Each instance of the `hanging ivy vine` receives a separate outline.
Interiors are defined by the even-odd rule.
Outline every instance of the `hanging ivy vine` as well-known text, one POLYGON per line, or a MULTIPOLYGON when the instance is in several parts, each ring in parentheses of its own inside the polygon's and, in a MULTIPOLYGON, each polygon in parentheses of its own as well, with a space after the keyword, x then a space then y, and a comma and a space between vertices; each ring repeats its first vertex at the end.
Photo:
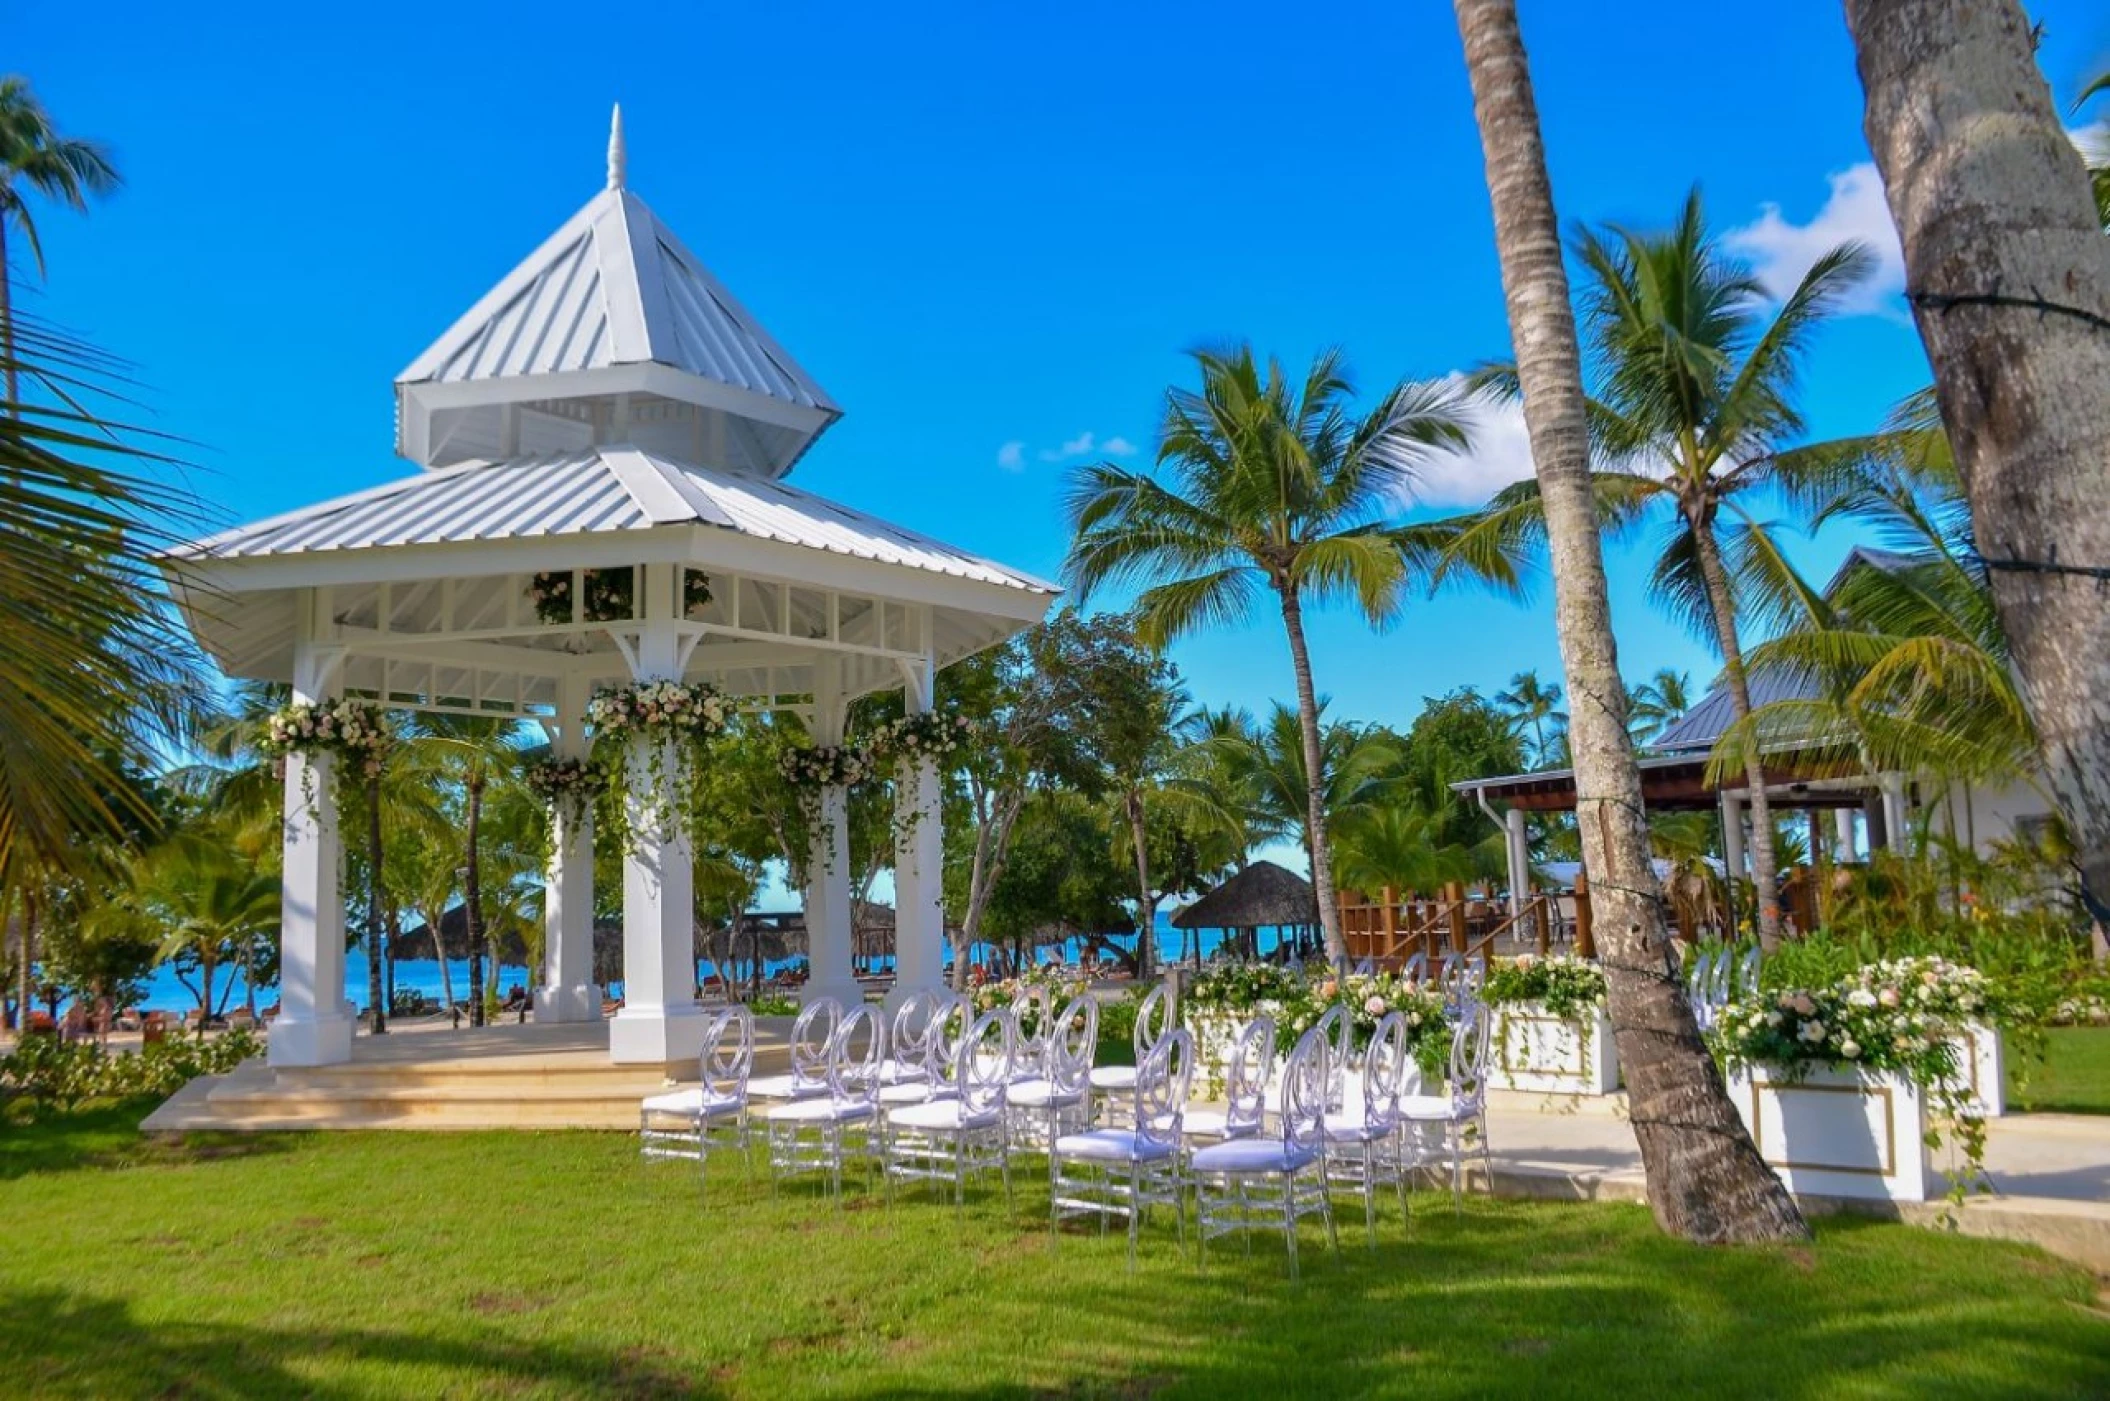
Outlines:
POLYGON ((633 850, 639 826, 667 832, 695 812, 703 744, 725 730, 732 709, 716 688, 704 682, 654 681, 598 690, 588 703, 587 716, 598 742, 605 742, 614 753, 606 755, 607 792, 616 800, 607 805, 615 827, 621 832, 626 850, 633 850), (638 775, 628 761, 633 740, 643 741, 645 793, 631 791, 638 775))
POLYGON ((834 829, 824 812, 823 793, 830 787, 848 788, 866 781, 874 773, 871 758, 865 750, 851 745, 793 745, 778 754, 779 772, 793 791, 809 831, 820 841, 824 871, 834 873, 834 829))

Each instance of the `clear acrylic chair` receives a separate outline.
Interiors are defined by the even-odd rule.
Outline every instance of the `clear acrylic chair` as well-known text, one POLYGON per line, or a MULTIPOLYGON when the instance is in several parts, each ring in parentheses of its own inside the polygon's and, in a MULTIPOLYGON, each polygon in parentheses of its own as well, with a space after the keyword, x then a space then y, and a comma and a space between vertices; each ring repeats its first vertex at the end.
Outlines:
POLYGON ((1291 1278, 1299 1277, 1298 1226, 1304 1216, 1320 1215, 1333 1250, 1339 1251, 1328 1191, 1326 1142, 1323 1129, 1327 1098, 1330 1051, 1325 1037, 1316 1026, 1300 1036, 1283 1069, 1276 1132, 1228 1140, 1193 1152, 1187 1163, 1194 1185, 1203 1260, 1208 1239, 1235 1231, 1248 1236, 1254 1229, 1279 1229, 1284 1233, 1291 1278))
POLYGON ((821 997, 806 1005, 795 1020, 790 1038, 790 1072, 752 1079, 748 1089, 754 1099, 795 1100, 824 1096, 828 1091, 827 1073, 834 1042, 844 1017, 844 1005, 833 997, 821 997))
POLYGON ((1763 951, 1761 946, 1753 944, 1738 961, 1732 992, 1738 998, 1756 997, 1760 990, 1763 967, 1763 951))
POLYGON ((1040 1077, 1055 1012, 1052 994, 1045 986, 1027 984, 1022 986, 1010 1004, 1009 1009, 1016 1040, 1011 1072, 1014 1084, 1040 1077))
POLYGON ((693 1158, 698 1164, 700 1185, 711 1148, 748 1148, 748 1086, 754 1048, 754 1022, 747 1006, 734 1004, 714 1014, 706 1024, 699 1056, 700 1084, 648 1097, 640 1104, 640 1155, 646 1158, 693 1158))
POLYGON ((1424 982, 1428 975, 1428 958, 1426 952, 1418 951, 1411 955, 1404 961, 1400 976, 1407 982, 1418 986, 1424 982))
POLYGON ((1440 970, 1440 985, 1447 1011, 1454 1021, 1460 1019, 1466 1007, 1478 1002, 1485 982, 1487 967, 1484 957, 1449 954, 1443 959, 1440 970))
POLYGON ((1346 1076, 1354 1064, 1352 1021, 1344 1004, 1336 1003, 1325 1011, 1311 1029, 1317 1033, 1324 1044, 1325 1102, 1329 1111, 1338 1113, 1343 1110, 1347 1103, 1346 1076))
POLYGON ((878 1069, 886 1054, 885 1025, 875 1008, 862 1004, 843 1017, 829 1046, 823 1093, 776 1105, 764 1115, 773 1188, 782 1177, 818 1173, 825 1175, 832 1195, 840 1204, 844 1161, 853 1141, 869 1156, 877 1111, 878 1069))
POLYGON ((1011 1198, 1006 1111, 1006 1096, 1017 1033, 1008 1007, 977 1016, 955 1047, 944 1077, 949 1093, 920 1103, 888 1108, 882 1121, 880 1158, 890 1200, 895 1180, 953 1182, 956 1208, 963 1206, 967 1174, 995 1167, 1002 1173, 1007 1201, 1011 1198))
MULTIPOLYGON (((921 1057, 925 1072, 921 1079, 901 1079, 881 1085, 877 1098, 883 1112, 893 1108, 951 1097, 957 1090, 948 1073, 956 1051, 975 1019, 970 998, 962 994, 936 993, 933 1010, 919 1037, 921 1057)), ((889 1059, 902 1062, 912 1059, 896 1044, 889 1059)))
POLYGON ((1187 1141, 1236 1139, 1256 1135, 1264 1128, 1267 1086, 1277 1062, 1277 1023, 1270 1017, 1256 1016, 1240 1028, 1232 1043, 1225 1076, 1226 1107, 1222 1109, 1188 1109, 1183 1118, 1183 1136, 1187 1141))
POLYGON ((942 1034, 939 1017, 947 995, 930 989, 909 994, 896 1008, 889 1022, 888 1053, 879 1070, 879 1082, 883 1087, 924 1082, 932 1076, 931 1053, 933 1040, 942 1034))
POLYGON ((1172 1207, 1180 1241, 1184 1249, 1184 1184, 1179 1150, 1183 1114, 1193 1070, 1193 1042, 1187 1030, 1171 1029, 1162 1034, 1138 1066, 1135 1081, 1128 1093, 1130 1123, 1125 1127, 1102 1127, 1056 1137, 1050 1147, 1051 1234, 1065 1216, 1097 1215, 1102 1231, 1114 1215, 1127 1218, 1129 1268, 1134 1270, 1141 1219, 1152 1205, 1172 1207))
POLYGON ((1126 1066, 1096 1066, 1090 1073, 1090 1085, 1099 1095, 1097 1102, 1110 1116, 1133 1107, 1132 1091, 1137 1083, 1139 1068, 1171 1028, 1173 1010, 1165 984, 1161 983, 1149 992, 1138 1009, 1133 1034, 1135 1064, 1126 1066))
POLYGON ((1395 1189, 1404 1223, 1407 1217, 1406 1182, 1413 1165, 1405 1140, 1401 1103, 1409 1088, 1408 1034, 1404 1015, 1396 1011, 1381 1017, 1360 1060, 1361 1094, 1339 1109, 1329 1110, 1322 1127, 1328 1151, 1328 1182, 1354 1190, 1362 1197, 1370 1246, 1376 1246, 1375 1201, 1378 1189, 1388 1184, 1395 1189))
POLYGON ((1043 1042, 1040 1073, 1028 1079, 1014 1079, 1007 1089, 1008 1126, 1013 1147, 1044 1149, 1060 1134, 1088 1129, 1091 1119, 1091 1073, 1097 1045, 1098 1005, 1088 993, 1072 1000, 1051 1022, 1043 1042))
POLYGON ((1492 1190, 1492 1162, 1486 1122, 1486 1069, 1493 1018, 1483 1004, 1474 1004, 1453 1028, 1446 1092, 1401 1096, 1398 1111, 1406 1126, 1417 1133, 1416 1166, 1429 1165, 1447 1156, 1451 1169, 1455 1211, 1462 1209, 1464 1161, 1467 1153, 1478 1150, 1492 1190))

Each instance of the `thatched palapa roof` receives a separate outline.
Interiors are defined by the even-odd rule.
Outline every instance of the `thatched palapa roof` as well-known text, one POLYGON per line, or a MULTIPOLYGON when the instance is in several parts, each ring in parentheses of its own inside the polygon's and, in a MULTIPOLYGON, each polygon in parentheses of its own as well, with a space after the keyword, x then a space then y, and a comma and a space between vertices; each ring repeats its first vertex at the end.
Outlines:
POLYGON ((1275 926, 1303 926, 1317 923, 1318 915, 1313 889, 1307 880, 1273 862, 1256 861, 1171 918, 1172 926, 1181 929, 1248 929, 1275 926))

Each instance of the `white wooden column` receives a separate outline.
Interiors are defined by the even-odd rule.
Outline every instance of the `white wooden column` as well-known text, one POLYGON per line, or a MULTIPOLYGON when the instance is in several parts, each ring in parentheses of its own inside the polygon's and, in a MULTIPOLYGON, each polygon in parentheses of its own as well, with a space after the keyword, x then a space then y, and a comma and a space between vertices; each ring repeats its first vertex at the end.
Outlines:
POLYGON ((1903 852, 1909 848, 1907 799, 1904 775, 1897 773, 1885 773, 1879 777, 1881 803, 1888 848, 1903 852))
MULTIPOLYGON (((942 990, 944 920, 942 904, 942 784, 936 760, 928 756, 900 760, 896 776, 894 834, 896 902, 896 977, 888 1004, 895 1005, 915 992, 942 990)), ((903 663, 905 707, 909 715, 929 713, 934 705, 935 666, 928 658, 918 663, 903 663)))
MULTIPOLYGON (((307 759, 295 754, 285 762, 282 885, 280 1011, 268 1030, 269 1063, 280 1066, 315 1066, 350 1061, 356 1011, 345 997, 346 945, 341 879, 343 853, 336 808, 336 759, 326 754, 307 759)), ((309 590, 299 596, 292 699, 319 704, 339 695, 344 649, 331 641, 326 599, 309 590)))
MULTIPOLYGON (((695 927, 692 846, 672 800, 676 758, 672 744, 666 745, 655 763, 650 742, 634 740, 627 756, 628 820, 631 830, 624 861, 623 1007, 610 1022, 610 1057, 615 1063, 674 1064, 690 1061, 700 1052, 705 1017, 696 999, 695 927)), ((633 670, 639 681, 680 679, 689 645, 675 624, 675 566, 645 565, 633 670)))
POLYGON ((1747 878, 1743 808, 1743 800, 1726 792, 1719 797, 1723 831, 1724 860, 1728 875, 1735 880, 1747 878))
MULTIPOLYGON (((594 942, 594 819, 591 805, 577 811, 560 802, 552 816, 552 852, 545 885, 545 970, 534 1013, 538 1022, 573 1023, 601 1020, 602 990, 593 980, 594 942)), ((590 746, 584 723, 590 683, 575 674, 560 681, 556 731, 552 737, 552 755, 565 759, 586 759, 590 746)))
MULTIPOLYGON (((811 972, 804 989, 805 1001, 832 995, 852 1007, 863 999, 852 963, 850 872, 847 795, 842 785, 828 785, 820 796, 818 828, 811 834, 805 911, 811 972)), ((814 710, 814 741, 821 745, 841 744, 845 737, 847 702, 838 658, 824 656, 815 661, 814 710)))
POLYGON ((1835 843, 1834 856, 1838 862, 1851 862, 1856 859, 1857 853, 1855 814, 1851 808, 1839 808, 1834 810, 1835 843))

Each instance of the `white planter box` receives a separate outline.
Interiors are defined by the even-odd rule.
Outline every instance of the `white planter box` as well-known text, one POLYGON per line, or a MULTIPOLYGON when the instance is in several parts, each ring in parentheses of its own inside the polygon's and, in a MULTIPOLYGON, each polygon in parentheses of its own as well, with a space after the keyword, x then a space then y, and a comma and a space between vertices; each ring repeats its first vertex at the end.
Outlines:
POLYGON ((1519 1003, 1496 1007, 1490 1056, 1493 1063, 1491 1080, 1496 1089, 1601 1096, 1617 1091, 1619 1071, 1609 1015, 1600 1006, 1579 1025, 1550 1015, 1539 1003, 1519 1003))
POLYGON ((1905 1202, 1923 1202, 1938 1185, 1927 1143, 1928 1113, 1925 1096, 1909 1079, 1888 1073, 1814 1069, 1802 1081, 1786 1081, 1770 1066, 1753 1066, 1730 1072, 1727 1088, 1764 1160, 1775 1169, 1792 1193, 1905 1202))
MULTIPOLYGON (((1218 1103, 1224 1099, 1231 1050, 1245 1023, 1225 1018, 1210 1018, 1187 1023, 1195 1041, 1197 1064, 1190 1091, 1193 1100, 1218 1103)), ((1265 1104, 1270 1116, 1280 1108, 1282 1076, 1287 1056, 1278 1053, 1266 1085, 1265 1104)), ((1343 1075, 1343 1106, 1353 1110, 1363 1105, 1363 1072, 1351 1066, 1343 1075)), ((1408 1064, 1403 1092, 1410 1095, 1422 1093, 1422 1077, 1417 1065, 1408 1064)))
POLYGON ((1974 1107, 1985 1118, 2004 1116, 2004 1047, 2002 1035, 1997 1027, 1983 1024, 1972 1024, 1961 1037, 1955 1038, 1951 1043, 1974 1107))

